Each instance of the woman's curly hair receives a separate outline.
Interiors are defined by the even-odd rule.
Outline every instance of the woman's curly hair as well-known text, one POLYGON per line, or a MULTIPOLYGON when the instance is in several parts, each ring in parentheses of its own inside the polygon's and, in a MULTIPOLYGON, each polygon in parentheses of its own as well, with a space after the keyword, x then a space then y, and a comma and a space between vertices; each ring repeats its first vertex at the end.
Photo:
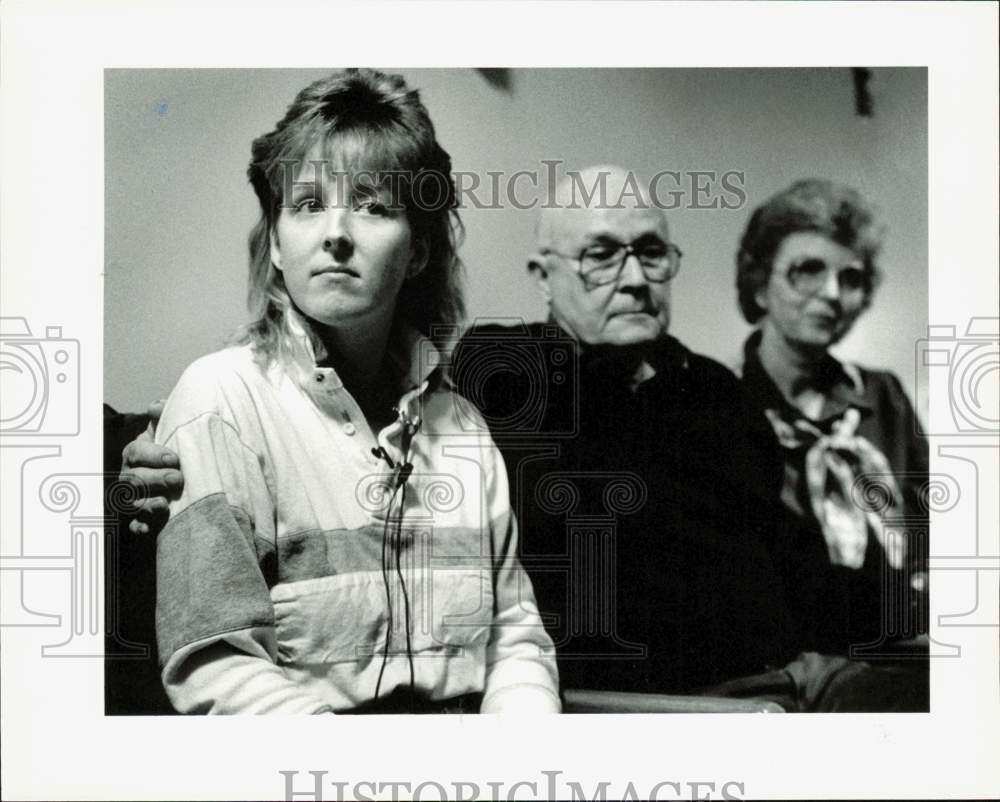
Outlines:
POLYGON ((864 306, 868 306, 880 279, 877 258, 881 247, 883 230, 876 220, 874 211, 856 190, 826 179, 813 178, 798 181, 772 197, 754 211, 744 232, 736 258, 736 283, 740 308, 744 318, 753 325, 766 313, 756 302, 756 294, 769 280, 774 258, 784 238, 797 232, 814 231, 851 250, 861 259, 866 278, 864 306))

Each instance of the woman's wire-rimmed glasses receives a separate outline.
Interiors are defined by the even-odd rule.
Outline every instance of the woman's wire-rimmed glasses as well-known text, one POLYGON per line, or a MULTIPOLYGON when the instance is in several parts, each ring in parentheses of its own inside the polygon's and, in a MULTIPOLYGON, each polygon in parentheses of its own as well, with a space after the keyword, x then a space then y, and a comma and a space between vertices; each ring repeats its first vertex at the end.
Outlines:
MULTIPOLYGON (((815 295, 821 292, 828 282, 831 267, 825 260, 817 258, 809 258, 792 264, 786 271, 786 277, 793 288, 802 295, 815 295)), ((855 265, 847 265, 835 270, 840 293, 853 294, 866 291, 868 287, 868 275, 862 268, 855 265)))

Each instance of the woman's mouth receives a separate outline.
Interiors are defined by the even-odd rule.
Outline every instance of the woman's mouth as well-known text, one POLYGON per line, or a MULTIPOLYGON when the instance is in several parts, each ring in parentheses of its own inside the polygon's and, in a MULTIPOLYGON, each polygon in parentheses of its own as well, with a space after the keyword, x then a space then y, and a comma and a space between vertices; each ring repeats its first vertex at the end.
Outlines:
POLYGON ((352 278, 360 278, 360 274, 356 271, 346 266, 329 266, 316 271, 315 275, 321 275, 333 277, 352 278))

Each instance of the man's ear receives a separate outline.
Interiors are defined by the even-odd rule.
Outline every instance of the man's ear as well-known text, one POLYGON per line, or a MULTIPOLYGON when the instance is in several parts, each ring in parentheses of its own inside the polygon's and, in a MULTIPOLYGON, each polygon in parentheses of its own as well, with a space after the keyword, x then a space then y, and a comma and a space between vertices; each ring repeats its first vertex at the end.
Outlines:
POLYGON ((527 264, 528 272, 532 275, 536 282, 537 288, 546 304, 547 305, 551 303, 551 291, 548 278, 548 272, 545 265, 546 261, 545 255, 540 253, 534 253, 529 258, 527 264))
POLYGON ((427 266, 429 259, 429 248, 424 240, 421 239, 416 242, 413 248, 413 253, 406 269, 406 280, 411 280, 420 275, 427 266))
POLYGON ((281 256, 276 233, 272 227, 269 232, 270 252, 270 258, 273 265, 278 271, 282 271, 281 260, 281 256))

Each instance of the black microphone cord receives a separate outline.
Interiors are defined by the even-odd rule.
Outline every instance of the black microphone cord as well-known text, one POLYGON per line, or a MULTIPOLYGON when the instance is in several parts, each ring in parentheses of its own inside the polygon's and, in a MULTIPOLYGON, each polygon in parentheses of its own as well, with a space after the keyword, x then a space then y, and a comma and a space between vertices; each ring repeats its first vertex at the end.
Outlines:
POLYGON ((389 564, 387 560, 387 555, 389 516, 396 493, 395 488, 390 498, 383 526, 381 558, 381 572, 385 590, 388 613, 388 621, 381 665, 375 690, 374 699, 378 701, 382 679, 387 663, 391 642, 393 623, 393 610, 390 583, 388 573, 389 564))
POLYGON ((401 496, 399 517, 397 521, 396 538, 396 570, 401 586, 404 603, 404 623, 408 664, 409 668, 411 699, 415 692, 415 675, 411 639, 411 619, 408 592, 400 566, 401 556, 402 519, 406 500, 406 480, 409 474, 407 473, 401 484, 401 496))
POLYGON ((375 701, 379 698, 382 679, 388 660, 394 619, 389 576, 390 562, 387 558, 387 547, 390 541, 389 528, 393 505, 397 495, 401 491, 399 512, 392 538, 392 552, 395 557, 395 571, 399 580, 404 600, 404 626, 409 673, 409 681, 411 701, 415 694, 415 669, 413 659, 411 636, 411 617, 407 586, 401 568, 402 534, 402 522, 406 500, 406 484, 413 469, 412 463, 404 462, 397 467, 382 446, 371 449, 374 455, 383 459, 394 472, 392 492, 387 507, 383 526, 382 541, 381 570, 386 596, 389 617, 382 661, 375 691, 375 701))

